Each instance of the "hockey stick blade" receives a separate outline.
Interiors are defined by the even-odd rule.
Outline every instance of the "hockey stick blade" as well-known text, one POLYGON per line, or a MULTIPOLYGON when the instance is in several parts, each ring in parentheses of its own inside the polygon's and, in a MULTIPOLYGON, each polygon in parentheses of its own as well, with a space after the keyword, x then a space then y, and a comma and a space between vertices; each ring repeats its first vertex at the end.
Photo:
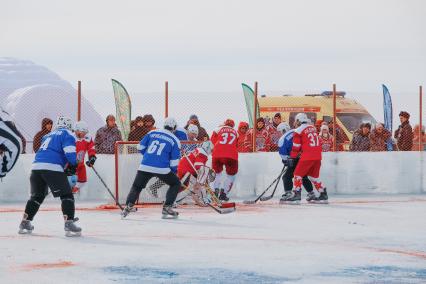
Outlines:
POLYGON ((235 207, 223 208, 220 207, 218 208, 214 206, 209 203, 205 203, 215 211, 220 214, 228 214, 236 211, 236 208, 235 207))
POLYGON ((273 198, 273 195, 268 196, 262 197, 261 196, 260 201, 265 201, 269 200, 273 198))
POLYGON ((248 204, 246 205, 250 204, 254 204, 259 200, 245 200, 244 199, 243 204, 248 204))

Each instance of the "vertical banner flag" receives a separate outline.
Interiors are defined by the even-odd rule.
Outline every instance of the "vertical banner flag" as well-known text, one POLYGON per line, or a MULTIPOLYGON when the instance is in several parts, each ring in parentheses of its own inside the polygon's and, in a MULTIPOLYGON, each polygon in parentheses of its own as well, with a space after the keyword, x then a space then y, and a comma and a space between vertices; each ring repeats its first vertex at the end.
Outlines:
MULTIPOLYGON (((245 101, 248 115, 249 125, 250 128, 253 128, 254 124, 253 119, 254 99, 254 92, 251 87, 250 87, 246 84, 242 83, 242 85, 245 101)), ((256 117, 260 117, 259 103, 258 105, 257 103, 256 116, 256 117)))
MULTIPOLYGON (((392 113, 392 102, 390 94, 388 88, 383 84, 382 83, 383 93, 383 101, 384 121, 384 127, 392 133, 393 116, 392 113)), ((388 150, 392 150, 392 142, 391 137, 387 142, 387 146, 388 150)))
POLYGON ((119 129, 122 135, 123 141, 127 141, 128 136, 130 131, 131 113, 131 103, 130 98, 126 90, 122 84, 115 79, 111 79, 113 87, 116 109, 116 116, 117 120, 116 121, 119 129))

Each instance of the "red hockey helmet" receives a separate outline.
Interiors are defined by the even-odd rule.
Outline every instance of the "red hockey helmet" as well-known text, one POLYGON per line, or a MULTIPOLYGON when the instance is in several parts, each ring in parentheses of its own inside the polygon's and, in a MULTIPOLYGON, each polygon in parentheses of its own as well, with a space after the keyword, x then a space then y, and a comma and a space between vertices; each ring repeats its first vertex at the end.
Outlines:
POLYGON ((225 120, 224 125, 228 126, 232 128, 234 128, 235 125, 234 120, 230 119, 226 119, 226 122, 225 120))

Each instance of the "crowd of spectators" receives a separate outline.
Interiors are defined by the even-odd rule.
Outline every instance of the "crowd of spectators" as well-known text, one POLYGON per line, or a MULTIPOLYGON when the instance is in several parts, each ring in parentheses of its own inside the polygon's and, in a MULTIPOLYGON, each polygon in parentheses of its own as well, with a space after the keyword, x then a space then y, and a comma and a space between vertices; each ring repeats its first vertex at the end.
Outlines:
MULTIPOLYGON (((409 122, 410 114, 402 110, 399 115, 401 124, 392 136, 391 132, 385 128, 383 123, 376 123, 373 128, 369 122, 362 123, 354 133, 352 139, 349 144, 349 151, 357 151, 361 152, 370 151, 374 152, 385 151, 418 151, 420 146, 421 150, 426 150, 426 136, 424 127, 422 127, 421 135, 419 135, 419 125, 416 125, 413 130, 409 122)), ((255 139, 256 151, 261 152, 278 151, 277 145, 280 135, 277 126, 283 121, 280 113, 276 113, 272 119, 259 117, 256 122, 256 135, 255 139)), ((114 154, 114 146, 117 141, 122 141, 122 134, 118 128, 116 122, 115 116, 111 114, 106 117, 106 124, 97 130, 94 141, 97 153, 106 154, 114 154)), ((319 139, 323 152, 333 151, 333 145, 335 138, 338 151, 343 151, 343 145, 345 141, 345 135, 339 127, 336 128, 336 138, 333 135, 333 123, 319 120, 314 123, 318 131, 319 139)), ((189 118, 185 126, 177 129, 175 133, 180 140, 193 142, 209 140, 209 136, 206 130, 201 125, 197 115, 193 114, 189 118)), ((150 113, 143 116, 137 116, 130 124, 131 128, 127 140, 130 141, 140 141, 150 131, 156 128, 154 118, 150 113)), ((238 152, 253 152, 253 138, 254 132, 247 122, 241 121, 238 125, 238 152)), ((41 125, 41 130, 34 136, 33 143, 33 151, 37 152, 41 145, 41 140, 43 136, 49 133, 52 129, 53 121, 48 118, 43 118, 41 125)))

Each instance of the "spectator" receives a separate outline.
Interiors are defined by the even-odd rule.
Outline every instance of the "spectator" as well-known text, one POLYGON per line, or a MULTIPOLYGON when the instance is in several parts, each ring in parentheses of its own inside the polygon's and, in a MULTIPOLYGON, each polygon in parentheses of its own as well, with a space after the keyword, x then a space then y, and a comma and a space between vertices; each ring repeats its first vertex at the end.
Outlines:
MULTIPOLYGON (((264 152, 268 152, 270 149, 270 139, 269 134, 265 127, 264 119, 261 117, 257 119, 256 128, 256 151, 264 152)), ((247 135, 245 141, 245 145, 247 148, 249 152, 253 152, 253 144, 252 140, 253 134, 253 129, 250 129, 247 133, 247 135)))
POLYGON ((370 151, 387 151, 387 142, 390 137, 391 137, 391 133, 386 129, 385 129, 383 124, 381 123, 377 123, 375 128, 370 134, 370 151))
POLYGON ((122 140, 121 133, 118 128, 115 122, 115 117, 111 114, 106 117, 106 126, 102 127, 97 130, 95 140, 95 149, 97 153, 102 154, 114 154, 115 142, 122 140))
POLYGON ((333 144, 334 140, 332 135, 330 134, 329 127, 326 125, 321 125, 319 135, 319 141, 322 148, 322 152, 328 152, 333 150, 333 144))
POLYGON ((137 142, 141 141, 143 136, 142 134, 144 129, 143 127, 144 123, 143 124, 143 119, 141 116, 137 116, 133 122, 133 128, 130 132, 128 136, 128 141, 137 141, 137 142))
POLYGON ((154 117, 150 114, 145 114, 142 119, 143 123, 143 127, 141 137, 142 135, 142 138, 149 132, 157 128, 155 126, 155 121, 154 117))
POLYGON ((413 147, 413 133, 412 128, 409 122, 410 115, 409 113, 405 111, 401 111, 399 115, 400 120, 401 124, 397 130, 395 132, 394 136, 397 140, 397 144, 399 151, 411 151, 413 147))
POLYGON ((353 138, 350 145, 350 151, 370 151, 370 140, 369 136, 371 128, 371 124, 369 123, 362 123, 359 129, 354 132, 353 138))
POLYGON ((420 127, 419 125, 415 125, 414 129, 413 138, 413 145, 412 150, 415 151, 420 151, 418 150, 425 151, 426 149, 426 141, 425 128, 423 125, 422 128, 421 134, 419 133, 420 127), (421 149, 418 148, 420 147, 421 149))
POLYGON ((194 114, 192 115, 191 115, 187 124, 185 127, 186 131, 187 130, 189 125, 191 124, 195 124, 198 128, 198 135, 197 140, 200 141, 204 141, 209 140, 209 136, 205 129, 202 127, 201 126, 197 116, 194 114))
POLYGON ((250 125, 246 122, 242 122, 244 121, 240 122, 238 128, 238 132, 237 130, 239 137, 238 135, 237 150, 239 152, 249 152, 249 150, 245 145, 245 141, 247 134, 249 126, 250 125))
MULTIPOLYGON (((344 147, 343 146, 345 142, 345 135, 342 129, 337 125, 336 130, 336 137, 333 137, 333 139, 336 139, 336 143, 337 151, 344 151, 344 147)), ((331 134, 333 134, 333 128, 334 126, 333 121, 330 121, 328 125, 330 133, 331 134)), ((325 123, 327 122, 323 122, 323 124, 325 123)))
POLYGON ((277 126, 282 122, 281 114, 280 113, 276 113, 273 118, 273 122, 266 126, 266 130, 268 131, 271 143, 270 151, 278 151, 278 141, 282 134, 281 132, 277 130, 277 126))
POLYGON ((51 119, 47 118, 43 118, 41 125, 41 130, 38 132, 36 134, 33 139, 33 150, 35 154, 41 146, 41 141, 43 136, 51 132, 52 128, 53 122, 51 119))
POLYGON ((136 118, 135 120, 131 120, 130 125, 130 130, 133 131, 136 127, 136 118))

